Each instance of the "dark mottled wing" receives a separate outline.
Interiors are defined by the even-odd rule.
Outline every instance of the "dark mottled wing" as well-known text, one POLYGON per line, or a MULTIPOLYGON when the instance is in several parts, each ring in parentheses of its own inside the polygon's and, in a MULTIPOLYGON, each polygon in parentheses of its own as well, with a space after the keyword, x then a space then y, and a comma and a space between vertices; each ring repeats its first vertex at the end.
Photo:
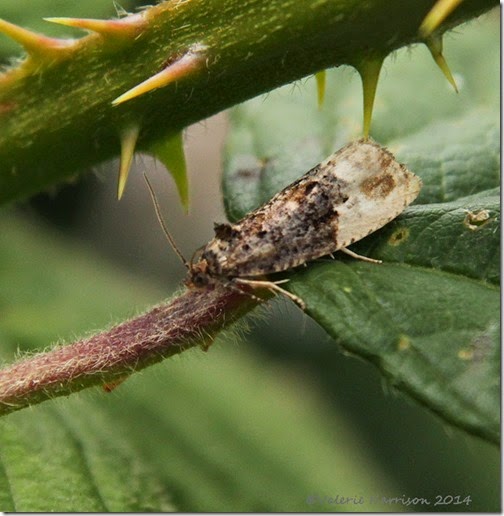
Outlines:
POLYGON ((218 225, 215 238, 203 249, 202 258, 208 263, 208 274, 212 276, 235 277, 253 277, 286 270, 340 249, 376 230, 397 216, 417 196, 421 184, 419 179, 396 161, 390 153, 372 141, 359 141, 348 145, 311 170, 301 178, 278 194, 269 202, 233 225, 218 225))

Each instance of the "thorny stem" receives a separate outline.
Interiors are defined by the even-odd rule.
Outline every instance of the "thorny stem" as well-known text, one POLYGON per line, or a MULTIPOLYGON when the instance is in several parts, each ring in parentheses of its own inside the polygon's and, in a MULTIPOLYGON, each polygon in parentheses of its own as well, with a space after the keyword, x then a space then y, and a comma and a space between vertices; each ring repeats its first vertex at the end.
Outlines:
POLYGON ((196 345, 209 346, 217 332, 230 324, 257 304, 257 300, 221 285, 211 289, 195 289, 186 291, 167 304, 161 305, 140 316, 120 324, 106 331, 66 346, 59 347, 23 360, 0 371, 0 416, 54 397, 67 395, 95 385, 104 385, 117 383, 132 373, 196 345))
MULTIPOLYGON (((120 153, 120 136, 124 129, 136 125, 139 131, 137 149, 148 152, 189 125, 253 97, 325 69, 342 65, 357 66, 376 56, 385 56, 399 48, 422 41, 417 31, 422 21, 435 4, 435 0, 376 0, 364 2, 357 0, 173 0, 160 3, 142 13, 143 24, 136 34, 134 25, 120 29, 115 23, 110 29, 114 35, 91 34, 59 52, 51 48, 14 69, 0 70, 0 202, 7 202, 39 192, 120 153), (196 71, 190 67, 171 84, 114 107, 112 101, 160 72, 195 47, 206 49, 196 71)), ((497 0, 469 0, 462 3, 442 25, 440 33, 497 5, 497 0)))

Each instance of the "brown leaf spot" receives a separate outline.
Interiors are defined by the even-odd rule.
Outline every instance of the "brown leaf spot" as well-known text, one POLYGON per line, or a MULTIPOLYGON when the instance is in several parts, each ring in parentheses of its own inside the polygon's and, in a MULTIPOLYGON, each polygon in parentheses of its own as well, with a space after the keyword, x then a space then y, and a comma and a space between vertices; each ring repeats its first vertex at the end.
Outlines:
POLYGON ((399 351, 405 351, 409 349, 411 345, 411 341, 409 337, 406 335, 402 334, 399 339, 397 347, 399 351))
POLYGON ((472 360, 474 355, 473 351, 469 349, 462 349, 458 351, 457 355, 459 359, 467 361, 468 360, 472 360))
POLYGON ((469 230, 474 231, 480 228, 485 225, 491 220, 490 215, 488 210, 483 209, 476 212, 473 212, 469 210, 465 210, 466 214, 463 223, 469 230))
POLYGON ((478 335, 476 335, 466 347, 459 350, 457 354, 458 358, 465 361, 481 362, 488 357, 492 350, 493 343, 492 334, 497 331, 497 327, 492 327, 478 335))
POLYGON ((402 227, 393 232, 391 236, 389 237, 388 244, 392 246, 396 246, 400 245, 405 241, 408 239, 410 232, 408 228, 406 227, 402 227))

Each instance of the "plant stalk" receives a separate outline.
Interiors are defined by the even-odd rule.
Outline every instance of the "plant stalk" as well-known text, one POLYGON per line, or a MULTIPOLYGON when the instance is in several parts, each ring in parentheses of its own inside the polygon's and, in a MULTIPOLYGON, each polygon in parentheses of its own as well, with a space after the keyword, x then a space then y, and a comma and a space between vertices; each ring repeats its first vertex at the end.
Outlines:
MULTIPOLYGON (((114 24, 106 32, 90 34, 71 45, 51 43, 51 49, 36 51, 24 63, 0 75, 0 203, 26 197, 65 180, 120 153, 120 133, 126 127, 136 125, 140 128, 137 149, 147 151, 155 144, 194 123, 239 103, 283 85, 331 67, 345 65, 357 66, 377 56, 385 56, 398 48, 422 41, 418 31, 423 20, 434 4, 434 0, 376 0, 364 2, 357 0, 170 0, 145 10, 133 20, 143 20, 136 31, 134 24, 123 29, 114 24), (116 106, 111 102, 177 61, 182 62, 184 54, 195 48, 203 49, 199 67, 188 67, 187 76, 177 75, 172 83, 116 106)), ((439 28, 439 34, 499 4, 496 0, 466 0, 456 9, 439 28)))
POLYGON ((167 304, 161 305, 140 316, 122 323, 108 330, 66 346, 57 347, 47 352, 38 354, 13 364, 0 371, 0 416, 51 398, 68 395, 94 385, 100 385, 109 390, 133 373, 194 346, 201 345, 206 351, 218 332, 229 325, 257 304, 257 299, 217 284, 214 288, 187 290, 167 304))

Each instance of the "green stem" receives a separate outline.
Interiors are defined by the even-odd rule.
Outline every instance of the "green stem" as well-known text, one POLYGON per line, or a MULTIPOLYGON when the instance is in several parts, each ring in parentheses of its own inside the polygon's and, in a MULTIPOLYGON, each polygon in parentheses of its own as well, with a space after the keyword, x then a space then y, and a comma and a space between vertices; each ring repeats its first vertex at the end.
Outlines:
MULTIPOLYGON (((38 192, 83 170, 118 155, 120 151, 119 134, 123 128, 135 123, 141 126, 137 148, 145 149, 191 124, 245 100, 327 68, 344 64, 357 65, 370 56, 386 55, 398 48, 420 41, 418 28, 433 4, 434 0, 376 0, 365 2, 357 0, 170 0, 148 10, 143 15, 146 22, 139 34, 131 31, 105 37, 95 34, 83 38, 77 45, 61 50, 61 57, 52 49, 51 58, 42 63, 33 58, 19 69, 7 71, 0 79, 0 202, 6 202, 38 192), (195 45, 206 49, 201 68, 169 85, 115 107, 111 104, 114 99, 157 73, 195 45)), ((467 0, 460 5, 441 28, 441 32, 498 5, 496 0, 467 0)))

